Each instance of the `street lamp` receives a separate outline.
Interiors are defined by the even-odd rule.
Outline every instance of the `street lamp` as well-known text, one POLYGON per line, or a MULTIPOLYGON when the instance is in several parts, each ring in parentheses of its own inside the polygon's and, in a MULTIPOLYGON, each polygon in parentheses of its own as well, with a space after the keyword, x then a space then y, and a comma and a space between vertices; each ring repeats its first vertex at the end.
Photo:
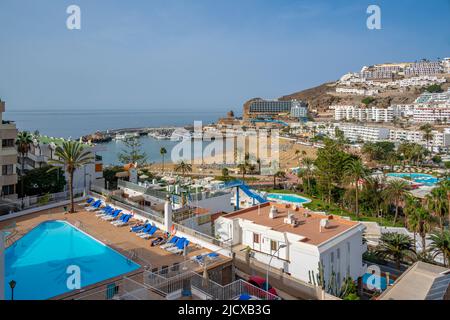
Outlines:
POLYGON ((11 300, 14 300, 14 289, 16 285, 16 281, 12 280, 9 283, 9 285, 11 289, 11 300))
POLYGON ((276 251, 272 254, 268 264, 266 276, 266 291, 268 291, 269 287, 269 277, 270 265, 273 258, 278 251, 283 248, 288 247, 284 244, 281 244, 276 251))

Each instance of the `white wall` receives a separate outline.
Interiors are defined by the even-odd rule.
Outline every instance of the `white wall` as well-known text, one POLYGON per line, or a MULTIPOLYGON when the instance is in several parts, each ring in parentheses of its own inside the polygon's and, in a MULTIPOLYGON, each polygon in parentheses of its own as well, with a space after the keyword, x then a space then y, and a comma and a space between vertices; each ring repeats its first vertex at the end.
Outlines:
MULTIPOLYGON (((212 213, 215 213, 223 211, 224 212, 229 213, 234 211, 234 207, 231 203, 231 199, 233 195, 231 192, 226 194, 209 198, 202 200, 198 201, 198 206, 202 208, 207 209, 212 213)), ((192 201, 191 205, 196 205, 197 207, 197 203, 196 201, 192 201)))

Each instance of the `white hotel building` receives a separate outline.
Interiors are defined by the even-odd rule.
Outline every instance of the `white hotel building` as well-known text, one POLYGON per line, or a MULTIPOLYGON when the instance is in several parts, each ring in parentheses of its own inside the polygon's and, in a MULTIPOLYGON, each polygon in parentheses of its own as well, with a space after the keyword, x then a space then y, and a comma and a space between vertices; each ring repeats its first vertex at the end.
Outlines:
POLYGON ((413 121, 420 123, 433 123, 437 122, 446 123, 450 123, 450 87, 447 92, 439 93, 425 93, 418 97, 415 102, 414 106, 413 121))
POLYGON ((346 120, 356 120, 362 122, 391 122, 394 117, 394 108, 391 107, 387 108, 377 108, 373 107, 369 108, 361 108, 357 106, 348 106, 338 105, 336 106, 331 106, 330 109, 334 109, 335 115, 335 120, 339 121, 346 120))
POLYGON ((307 209, 272 203, 267 203, 244 209, 219 217, 215 222, 216 236, 224 241, 231 239, 233 250, 240 250, 246 248, 251 248, 254 259, 267 265, 270 261, 270 268, 281 270, 295 278, 305 282, 309 282, 311 273, 317 275, 320 262, 324 269, 324 278, 327 283, 331 278, 332 270, 336 275, 336 280, 339 286, 347 276, 356 279, 364 274, 362 256, 368 247, 363 243, 363 232, 365 228, 360 222, 347 220, 341 217, 310 212, 307 209))

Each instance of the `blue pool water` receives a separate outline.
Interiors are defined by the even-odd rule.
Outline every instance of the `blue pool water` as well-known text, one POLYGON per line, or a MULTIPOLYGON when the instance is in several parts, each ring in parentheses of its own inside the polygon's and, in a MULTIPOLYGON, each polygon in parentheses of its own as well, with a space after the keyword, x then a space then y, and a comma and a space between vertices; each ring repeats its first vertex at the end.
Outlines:
MULTIPOLYGON (((377 275, 373 275, 370 273, 365 273, 362 278, 363 284, 367 286, 369 284, 370 284, 377 289, 383 291, 387 289, 387 282, 386 277, 381 277, 377 275)), ((392 284, 394 283, 394 280, 390 279, 389 278, 389 283, 392 284)))
POLYGON ((137 269, 141 267, 107 246, 67 223, 62 221, 48 221, 37 226, 7 249, 5 253, 6 274, 5 291, 7 299, 11 299, 11 290, 8 283, 12 280, 17 282, 14 292, 14 299, 21 300, 43 300, 71 291, 67 285, 67 280, 73 274, 66 271, 69 266, 78 266, 81 274, 81 288, 137 269))
POLYGON ((411 178, 414 182, 422 184, 428 186, 432 186, 438 183, 439 179, 433 176, 428 174, 418 173, 388 173, 387 176, 405 178, 411 178))
POLYGON ((267 199, 272 200, 286 202, 297 204, 307 203, 311 202, 311 200, 294 194, 283 194, 271 193, 267 195, 267 199))

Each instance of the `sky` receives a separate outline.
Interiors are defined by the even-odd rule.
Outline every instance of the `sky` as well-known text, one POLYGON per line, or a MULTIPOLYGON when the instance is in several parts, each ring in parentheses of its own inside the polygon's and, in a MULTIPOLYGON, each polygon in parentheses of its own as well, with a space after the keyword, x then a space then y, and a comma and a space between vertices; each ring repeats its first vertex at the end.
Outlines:
POLYGON ((241 111, 243 102, 254 97, 272 99, 337 79, 347 72, 360 70, 362 66, 385 62, 412 61, 424 58, 433 59, 450 56, 450 0, 391 0, 385 1, 345 0, 314 1, 286 0, 61 0, 0 0, 0 98, 6 101, 8 110, 62 110, 89 109, 169 110, 241 111), (381 7, 381 30, 369 30, 366 25, 367 8, 371 3, 381 7), (74 4, 81 8, 81 30, 68 30, 66 26, 67 7, 74 4))

